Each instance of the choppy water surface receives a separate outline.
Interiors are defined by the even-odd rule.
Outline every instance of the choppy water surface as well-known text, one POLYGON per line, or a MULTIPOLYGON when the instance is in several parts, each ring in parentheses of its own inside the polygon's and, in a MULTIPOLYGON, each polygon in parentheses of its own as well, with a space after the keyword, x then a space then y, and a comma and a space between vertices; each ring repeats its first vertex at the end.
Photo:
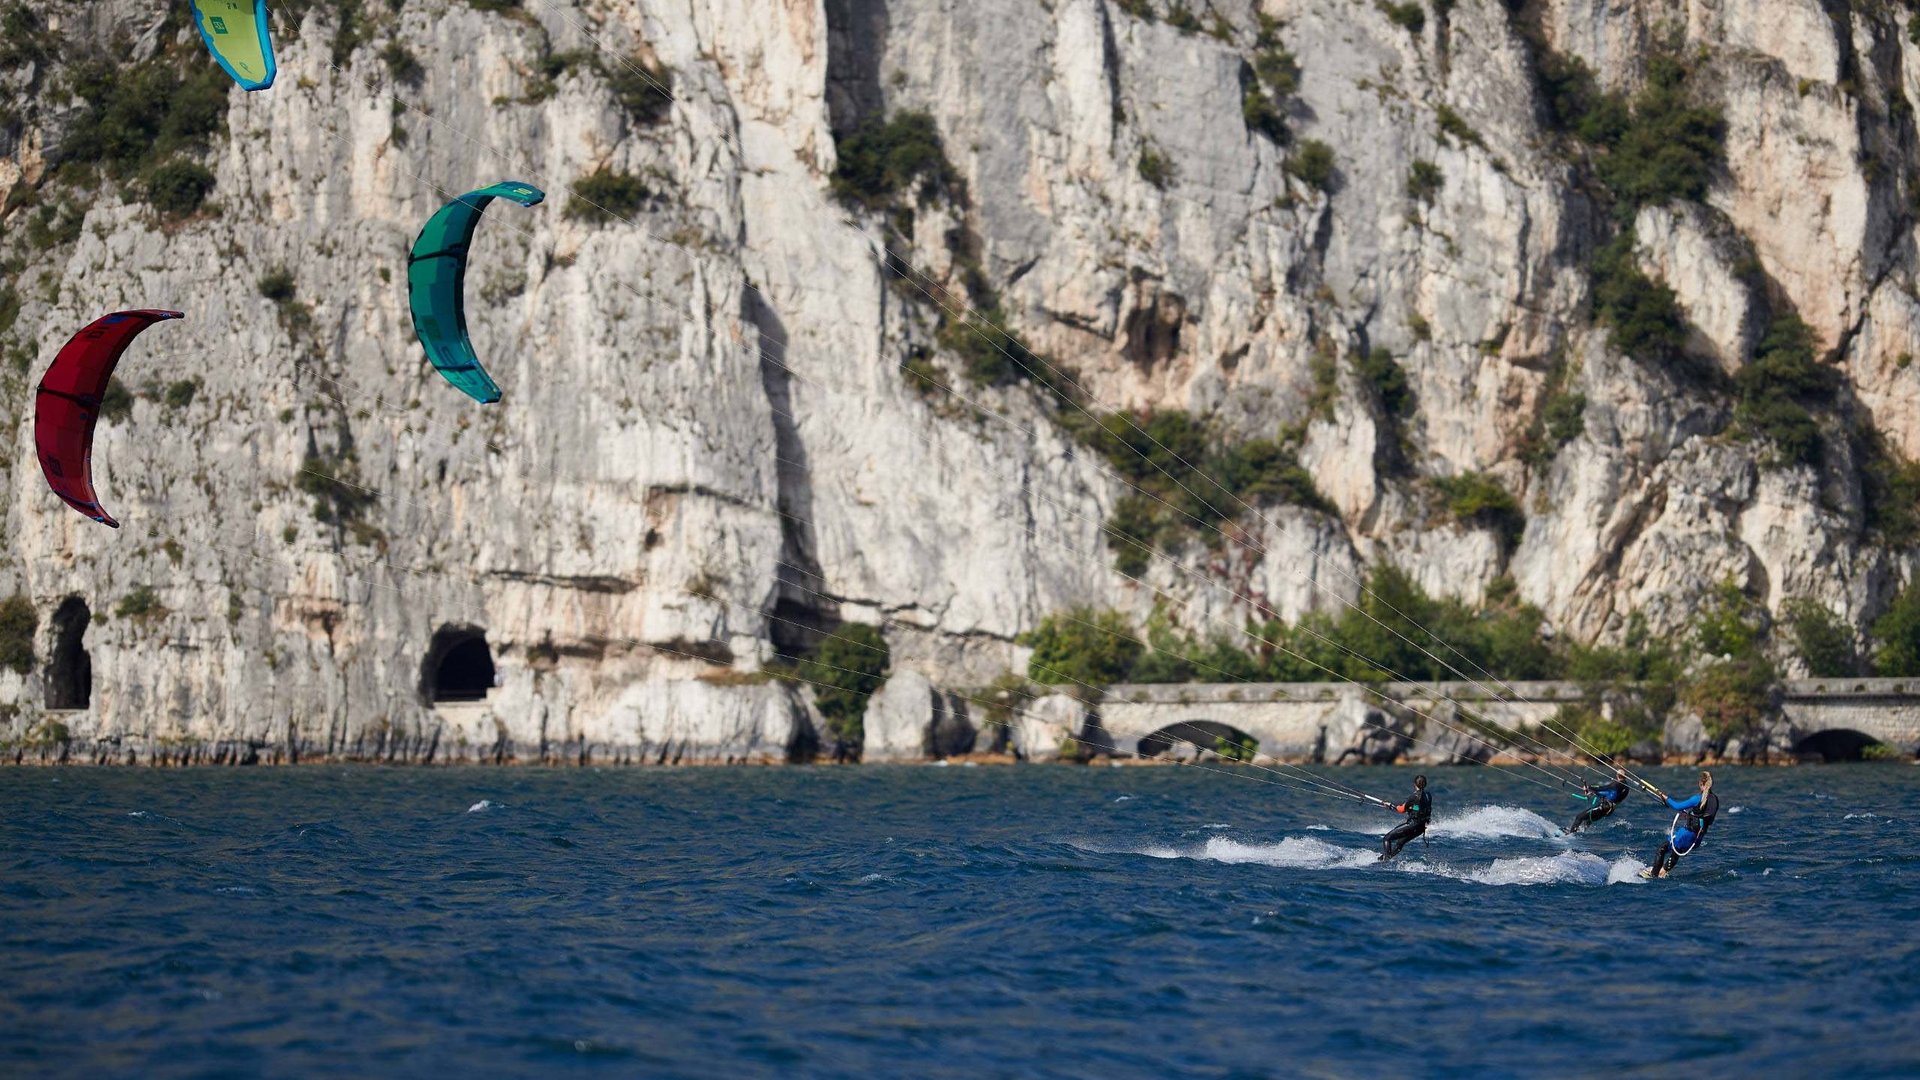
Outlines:
MULTIPOLYGON (((1559 837, 1572 801, 1495 769, 1434 770, 1438 825, 1393 865, 1371 862, 1385 813, 1195 769, 919 768, 574 771, 302 768, 273 771, 0 770, 0 1075, 278 1075, 1027 1076, 1123 1077, 1646 1072, 1911 1074, 1920 1068, 1920 768, 1860 766, 1718 772, 1725 815, 1671 882, 1634 880, 1671 820, 1639 795, 1590 835, 1559 837)), ((1398 797, 1409 772, 1344 769, 1338 777, 1398 797)), ((1656 773, 1677 792, 1689 773, 1656 773)))

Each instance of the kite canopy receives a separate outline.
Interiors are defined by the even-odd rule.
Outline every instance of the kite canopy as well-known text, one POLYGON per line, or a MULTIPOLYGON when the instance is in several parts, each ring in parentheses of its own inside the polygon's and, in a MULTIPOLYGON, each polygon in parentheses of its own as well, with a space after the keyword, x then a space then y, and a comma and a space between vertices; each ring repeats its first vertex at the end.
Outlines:
POLYGON ((154 323, 185 317, 180 312, 161 310, 131 310, 106 315, 79 332, 60 350, 37 389, 34 435, 41 467, 52 490, 73 508, 91 519, 118 529, 119 523, 100 506, 91 478, 91 453, 94 431, 105 390, 121 355, 136 336, 154 323))
POLYGON ((191 0, 191 7, 196 25, 214 59, 237 84, 247 91, 263 90, 272 86, 277 70, 271 44, 265 0, 191 0))
POLYGON ((487 204, 496 198, 504 198, 529 208, 543 201, 545 193, 525 183, 505 181, 464 194, 438 210, 422 229, 413 246, 408 266, 409 300, 415 328, 431 363, 449 382, 484 405, 500 401, 502 391, 481 366, 469 340, 464 309, 464 280, 470 241, 487 204))

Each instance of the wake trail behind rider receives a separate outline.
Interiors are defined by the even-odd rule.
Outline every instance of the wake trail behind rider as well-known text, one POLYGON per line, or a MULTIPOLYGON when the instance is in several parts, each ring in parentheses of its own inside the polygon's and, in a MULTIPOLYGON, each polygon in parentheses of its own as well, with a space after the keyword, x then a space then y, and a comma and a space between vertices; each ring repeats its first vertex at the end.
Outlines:
POLYGON ((1667 841, 1656 856, 1653 865, 1640 872, 1643 878, 1666 878, 1677 864, 1679 857, 1695 850, 1719 812, 1719 799, 1713 792, 1713 778, 1709 771, 1699 773, 1699 793, 1682 800, 1656 791, 1669 808, 1678 812, 1667 841))
POLYGON ((1406 820, 1392 829, 1384 838, 1380 861, 1391 859, 1409 842, 1425 832, 1432 815, 1432 799, 1426 789, 1428 781, 1424 775, 1417 775, 1414 779, 1414 792, 1404 803, 1389 806, 1394 812, 1406 814, 1406 820))
POLYGON ((1589 805, 1576 816, 1565 830, 1570 835, 1610 815, 1628 794, 1629 786, 1624 768, 1617 768, 1613 780, 1598 787, 1583 785, 1581 794, 1573 797, 1586 801, 1589 805))

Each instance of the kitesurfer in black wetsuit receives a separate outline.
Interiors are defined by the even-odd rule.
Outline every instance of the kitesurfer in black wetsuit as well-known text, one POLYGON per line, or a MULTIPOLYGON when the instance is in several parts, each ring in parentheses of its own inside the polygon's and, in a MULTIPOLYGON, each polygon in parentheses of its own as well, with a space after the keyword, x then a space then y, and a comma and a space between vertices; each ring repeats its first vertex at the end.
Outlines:
POLYGON ((1582 786, 1583 795, 1575 797, 1585 799, 1589 804, 1587 808, 1578 814, 1565 831, 1569 834, 1576 833, 1585 827, 1610 815, 1628 794, 1629 786, 1624 768, 1617 768, 1613 780, 1596 788, 1591 786, 1582 786))
POLYGON ((1392 829, 1384 838, 1381 860, 1391 859, 1411 840, 1420 836, 1425 832, 1432 815, 1432 799, 1426 789, 1428 781, 1424 775, 1417 775, 1414 779, 1414 792, 1404 803, 1391 806, 1392 811, 1406 815, 1406 820, 1392 829))
POLYGON ((1661 792, 1657 792, 1669 808, 1678 812, 1668 840, 1657 855, 1652 866, 1642 871, 1641 876, 1647 878, 1665 878, 1676 867, 1679 857, 1695 849, 1716 817, 1719 809, 1719 800, 1712 790, 1713 782, 1711 772, 1703 771, 1699 774, 1699 792, 1684 800, 1676 799, 1661 792))

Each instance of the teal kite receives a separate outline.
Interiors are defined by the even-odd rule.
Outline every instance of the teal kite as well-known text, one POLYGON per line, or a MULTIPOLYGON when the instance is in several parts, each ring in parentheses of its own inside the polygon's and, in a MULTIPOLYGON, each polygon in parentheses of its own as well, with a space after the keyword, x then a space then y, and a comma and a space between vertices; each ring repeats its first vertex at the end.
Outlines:
POLYGON ((271 43, 265 0, 191 0, 191 7, 196 25, 212 56, 232 79, 246 91, 260 91, 272 86, 277 70, 271 43))
POLYGON ((464 307, 464 278, 470 241, 487 204, 496 198, 504 198, 530 208, 545 199, 542 191, 522 182, 504 181, 463 195, 445 205, 430 218, 414 243, 408 263, 409 302, 416 331, 431 363, 451 384, 483 404, 498 402, 502 395, 498 386, 480 365, 468 335, 464 307))

